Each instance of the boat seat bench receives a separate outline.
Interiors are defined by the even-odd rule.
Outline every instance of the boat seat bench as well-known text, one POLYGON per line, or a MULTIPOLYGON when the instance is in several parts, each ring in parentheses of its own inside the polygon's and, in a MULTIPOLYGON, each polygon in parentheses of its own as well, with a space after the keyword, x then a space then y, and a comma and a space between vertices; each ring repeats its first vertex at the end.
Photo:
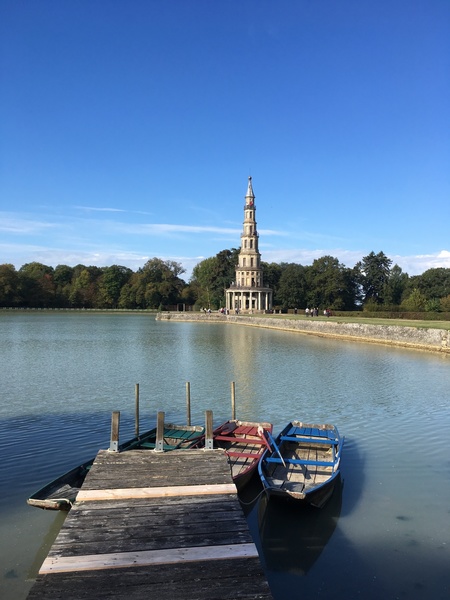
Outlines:
POLYGON ((175 430, 169 429, 171 430, 165 430, 164 433, 164 437, 173 438, 183 440, 188 440, 192 437, 200 437, 201 433, 202 432, 194 431, 183 431, 175 430))
POLYGON ((264 444, 264 441, 260 439, 238 438, 239 437, 228 436, 216 435, 215 434, 214 439, 220 441, 227 441, 246 444, 253 444, 257 445, 257 444, 261 445, 264 444))
POLYGON ((227 455, 234 457, 246 458, 251 459, 259 459, 261 456, 261 454, 252 453, 246 452, 230 451, 226 450, 227 455))
POLYGON ((313 439, 305 437, 305 438, 287 435, 281 436, 281 441, 290 441, 298 443, 315 444, 321 444, 338 445, 338 440, 329 438, 313 439))
MULTIPOLYGON (((298 459, 293 459, 285 458, 284 461, 287 464, 299 465, 312 466, 316 466, 331 467, 335 466, 335 462, 323 461, 308 460, 298 459)), ((275 457, 270 457, 265 460, 270 463, 277 463, 282 464, 282 459, 275 457)))
POLYGON ((314 427, 301 427, 294 425, 285 433, 288 435, 294 435, 292 434, 311 436, 323 437, 327 437, 327 433, 333 432, 331 429, 325 429, 314 427))
MULTIPOLYGON (((150 442, 144 442, 139 445, 140 448, 155 449, 156 447, 156 443, 150 442)), ((163 449, 166 450, 174 450, 179 448, 180 444, 175 445, 163 444, 163 449)))

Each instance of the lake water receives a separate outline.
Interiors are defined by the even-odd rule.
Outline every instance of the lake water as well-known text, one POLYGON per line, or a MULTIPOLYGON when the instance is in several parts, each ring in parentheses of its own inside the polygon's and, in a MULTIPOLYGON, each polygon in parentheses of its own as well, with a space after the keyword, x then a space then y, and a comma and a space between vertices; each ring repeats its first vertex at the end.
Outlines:
POLYGON ((141 430, 154 426, 157 410, 165 410, 167 420, 186 422, 185 382, 191 383, 192 422, 203 423, 205 409, 213 409, 215 424, 231 417, 230 382, 236 382, 237 418, 272 422, 276 433, 291 419, 335 423, 345 438, 342 466, 342 484, 324 510, 304 510, 268 505, 263 495, 253 502, 261 491, 257 481, 245 492, 244 506, 275 599, 295 598, 372 599, 448 599, 450 595, 450 360, 448 356, 353 342, 344 342, 235 325, 161 322, 146 314, 124 314, 0 311, 0 365, 1 373, 0 442, 2 449, 0 488, 0 597, 4 600, 23 600, 27 594, 39 567, 63 521, 62 515, 27 507, 26 497, 52 478, 96 454, 98 449, 108 447, 111 411, 121 410, 121 441, 134 435, 134 387, 140 383, 141 430))

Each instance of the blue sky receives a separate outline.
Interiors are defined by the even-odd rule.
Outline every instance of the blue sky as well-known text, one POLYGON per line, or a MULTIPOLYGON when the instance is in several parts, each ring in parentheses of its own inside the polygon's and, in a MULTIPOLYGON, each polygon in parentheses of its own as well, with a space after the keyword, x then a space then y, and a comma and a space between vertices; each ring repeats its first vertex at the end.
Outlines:
POLYGON ((154 256, 183 263, 188 278, 195 263, 222 250, 239 246, 248 176, 253 176, 262 261, 309 263, 328 254, 350 267, 370 252, 383 252, 412 276, 433 267, 450 267, 450 0, 443 0, 1 0, 0 13, 0 263, 24 264, 35 260, 48 265, 124 265, 136 270, 154 256))

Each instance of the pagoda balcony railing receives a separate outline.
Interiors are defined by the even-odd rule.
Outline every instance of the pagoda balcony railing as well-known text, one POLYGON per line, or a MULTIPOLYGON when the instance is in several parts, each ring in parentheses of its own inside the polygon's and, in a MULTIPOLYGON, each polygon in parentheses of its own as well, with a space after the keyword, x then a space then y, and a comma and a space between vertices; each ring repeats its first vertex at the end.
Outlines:
POLYGON ((240 291, 244 291, 261 290, 266 291, 272 289, 262 285, 257 285, 256 283, 252 285, 243 285, 233 282, 229 285, 228 289, 230 289, 240 291))

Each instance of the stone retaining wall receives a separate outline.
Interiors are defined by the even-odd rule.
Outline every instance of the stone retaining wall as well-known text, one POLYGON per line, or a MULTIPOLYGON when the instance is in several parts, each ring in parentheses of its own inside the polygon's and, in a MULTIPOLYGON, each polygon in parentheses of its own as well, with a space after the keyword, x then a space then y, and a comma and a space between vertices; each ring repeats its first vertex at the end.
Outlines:
POLYGON ((233 323, 279 330, 295 331, 300 333, 333 338, 384 344, 445 353, 450 355, 450 331, 441 329, 408 327, 395 325, 378 325, 359 323, 345 323, 328 320, 310 319, 298 319, 237 316, 233 315, 226 316, 219 313, 206 314, 202 313, 165 312, 157 314, 157 320, 189 321, 217 323, 233 323))

